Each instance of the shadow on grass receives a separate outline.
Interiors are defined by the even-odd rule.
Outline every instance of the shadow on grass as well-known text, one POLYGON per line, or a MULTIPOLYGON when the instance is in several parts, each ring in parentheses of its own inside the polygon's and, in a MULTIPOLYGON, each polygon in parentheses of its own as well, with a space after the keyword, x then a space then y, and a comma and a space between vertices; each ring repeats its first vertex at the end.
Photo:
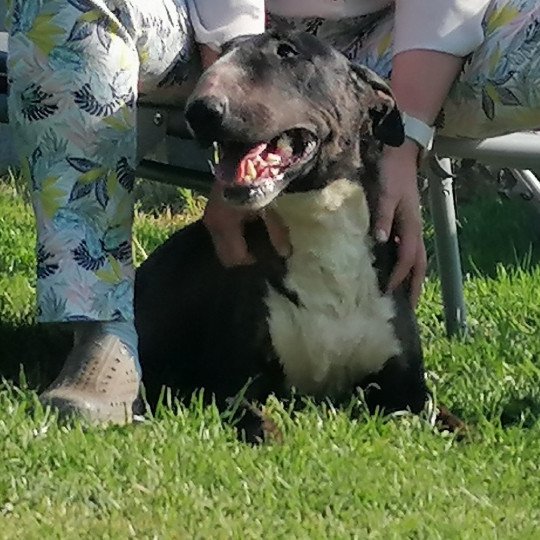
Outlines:
POLYGON ((503 405, 501 415, 501 425, 504 427, 520 426, 526 428, 530 428, 537 424, 540 418, 540 399, 536 396, 528 395, 530 396, 509 398, 507 402, 503 405))
MULTIPOLYGON (((534 208, 532 203, 519 200, 500 200, 491 195, 475 199, 472 203, 458 205, 458 233, 463 273, 488 277, 496 277, 498 266, 502 265, 508 269, 515 268, 527 269, 540 264, 540 213, 534 208)), ((435 276, 437 271, 436 267, 433 230, 429 214, 426 214, 426 246, 428 253, 430 274, 435 276)))
POLYGON ((4 322, 0 322, 0 377, 17 384, 25 381, 31 389, 42 389, 56 377, 70 348, 72 341, 71 333, 57 326, 49 325, 35 325, 4 322))

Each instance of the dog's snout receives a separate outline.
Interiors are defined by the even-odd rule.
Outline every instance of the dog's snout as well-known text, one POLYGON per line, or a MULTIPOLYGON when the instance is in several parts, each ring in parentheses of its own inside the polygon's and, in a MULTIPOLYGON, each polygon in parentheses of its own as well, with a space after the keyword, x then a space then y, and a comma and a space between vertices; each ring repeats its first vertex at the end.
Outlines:
POLYGON ((186 110, 186 119, 194 133, 203 138, 214 133, 222 128, 228 109, 228 99, 224 96, 211 95, 198 98, 189 104, 186 110))

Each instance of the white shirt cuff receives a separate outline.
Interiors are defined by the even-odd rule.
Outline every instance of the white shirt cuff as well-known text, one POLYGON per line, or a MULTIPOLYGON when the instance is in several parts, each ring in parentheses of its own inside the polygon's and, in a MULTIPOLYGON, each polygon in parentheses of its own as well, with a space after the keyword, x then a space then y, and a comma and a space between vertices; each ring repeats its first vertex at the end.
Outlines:
POLYGON ((187 0, 190 17, 197 43, 205 44, 218 51, 224 43, 238 36, 264 33, 265 26, 265 15, 264 0, 187 0))
POLYGON ((466 56, 476 49, 482 42, 484 38, 482 22, 490 0, 396 0, 394 47, 393 54, 414 49, 424 49, 445 52, 460 57, 466 56))

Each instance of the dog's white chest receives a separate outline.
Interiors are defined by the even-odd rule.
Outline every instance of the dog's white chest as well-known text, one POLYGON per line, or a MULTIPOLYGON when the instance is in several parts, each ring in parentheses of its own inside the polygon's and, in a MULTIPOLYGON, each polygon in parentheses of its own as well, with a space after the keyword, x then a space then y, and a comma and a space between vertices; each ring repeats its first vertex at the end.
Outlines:
POLYGON ((298 295, 298 306, 278 292, 270 288, 266 301, 269 311, 269 329, 273 345, 283 366, 288 386, 295 386, 300 392, 316 395, 335 395, 347 390, 369 373, 378 372, 389 358, 399 353, 400 348, 390 322, 394 312, 392 300, 380 293, 372 261, 368 232, 369 218, 366 200, 361 187, 346 180, 338 180, 320 192, 284 195, 276 202, 276 209, 289 228, 293 252, 289 260, 285 286, 298 295))

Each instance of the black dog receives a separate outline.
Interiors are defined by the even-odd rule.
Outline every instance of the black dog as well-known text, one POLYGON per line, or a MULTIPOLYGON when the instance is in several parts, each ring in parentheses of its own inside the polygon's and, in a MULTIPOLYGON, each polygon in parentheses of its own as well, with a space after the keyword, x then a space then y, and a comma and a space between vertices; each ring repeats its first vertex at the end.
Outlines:
POLYGON ((368 69, 350 64, 345 57, 309 34, 268 34, 231 41, 219 60, 203 74, 187 105, 186 117, 196 138, 205 144, 217 140, 221 152, 215 178, 224 185, 224 196, 231 204, 250 209, 274 208, 289 229, 293 252, 286 260, 275 254, 261 220, 246 225, 246 240, 257 262, 250 266, 226 269, 217 260, 209 233, 200 221, 175 234, 138 269, 136 288, 136 320, 148 402, 155 403, 164 384, 181 396, 188 396, 201 387, 221 405, 247 385, 246 399, 260 404, 272 393, 285 398, 293 387, 302 394, 339 401, 350 400, 358 387, 363 388, 369 409, 422 411, 427 398, 422 353, 414 314, 404 286, 387 296, 383 292, 396 258, 396 244, 376 245, 372 237, 373 209, 377 207, 379 184, 377 161, 382 144, 398 146, 404 139, 402 123, 389 87, 368 69))

